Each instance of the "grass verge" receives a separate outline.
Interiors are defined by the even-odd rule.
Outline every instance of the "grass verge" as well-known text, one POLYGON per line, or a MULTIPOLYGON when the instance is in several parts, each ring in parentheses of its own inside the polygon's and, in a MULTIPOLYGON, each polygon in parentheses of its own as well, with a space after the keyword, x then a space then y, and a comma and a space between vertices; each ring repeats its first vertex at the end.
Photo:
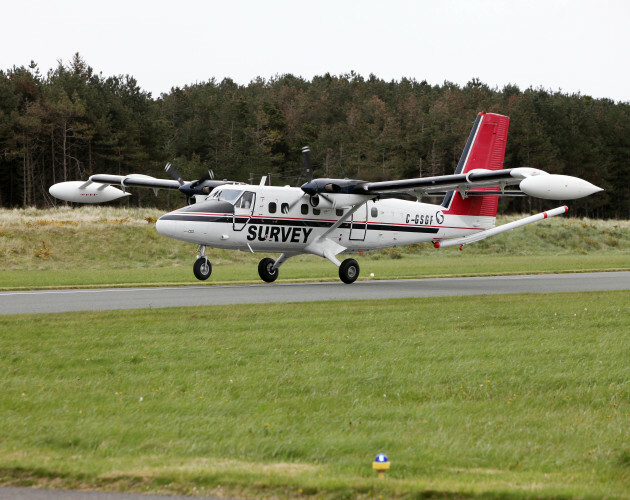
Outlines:
MULTIPOLYGON (((191 273, 196 246, 162 237, 156 233, 153 222, 160 215, 160 211, 103 207, 82 207, 75 209, 39 210, 0 210, 0 255, 3 265, 0 275, 0 290, 30 288, 96 286, 125 286, 171 284, 200 284, 191 273)), ((558 217, 467 246, 463 252, 453 249, 436 250, 430 245, 417 245, 367 253, 358 257, 362 279, 381 279, 522 273, 569 272, 599 270, 630 270, 630 222, 581 220, 558 217)), ((233 282, 259 282, 257 263, 264 255, 232 251, 210 250, 209 254, 214 270, 210 281, 203 284, 233 282)), ((338 280, 336 268, 326 260, 311 256, 301 256, 290 260, 281 268, 280 281, 338 280)), ((502 224, 518 217, 503 217, 497 223, 502 224)))
POLYGON ((629 292, 495 296, 189 308, 111 312, 0 316, 0 484, 27 485, 263 497, 386 498, 629 498, 630 465, 629 292), (393 467, 386 480, 376 480, 369 465, 378 452, 387 452, 393 467))

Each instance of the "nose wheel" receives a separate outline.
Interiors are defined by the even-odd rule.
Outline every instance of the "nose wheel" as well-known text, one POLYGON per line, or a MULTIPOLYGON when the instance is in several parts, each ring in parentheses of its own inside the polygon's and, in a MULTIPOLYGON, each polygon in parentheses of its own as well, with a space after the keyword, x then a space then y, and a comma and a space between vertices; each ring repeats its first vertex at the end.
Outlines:
POLYGON ((209 260, 204 256, 198 258, 195 262, 193 266, 193 271, 196 278, 200 280, 205 280, 209 278, 212 272, 212 266, 209 260))

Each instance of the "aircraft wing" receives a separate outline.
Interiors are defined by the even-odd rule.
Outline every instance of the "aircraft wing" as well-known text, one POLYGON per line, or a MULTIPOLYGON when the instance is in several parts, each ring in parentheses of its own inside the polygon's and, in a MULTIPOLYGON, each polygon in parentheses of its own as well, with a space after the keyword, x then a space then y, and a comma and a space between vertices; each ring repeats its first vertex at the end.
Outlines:
POLYGON ((400 180, 375 182, 368 182, 361 186, 359 190, 369 194, 413 193, 418 194, 429 194, 453 190, 462 190, 466 191, 471 189, 512 185, 517 184, 525 178, 524 173, 519 171, 523 169, 508 169, 493 171, 479 169, 471 171, 465 174, 457 174, 400 180))
POLYGON ((88 181, 69 181, 58 183, 50 187, 49 191, 52 196, 67 201, 82 203, 100 203, 114 200, 129 195, 124 189, 130 187, 152 188, 156 192, 160 189, 178 190, 186 196, 187 202, 192 203, 194 195, 208 195, 215 187, 225 184, 236 184, 232 181, 210 179, 210 176, 187 182, 183 180, 169 163, 164 169, 176 178, 172 179, 162 179, 140 174, 121 175, 99 174, 92 175, 88 181), (120 186, 122 189, 113 186, 120 186))
POLYGON ((125 176, 102 174, 91 175, 89 180, 96 183, 114 185, 119 185, 125 187, 143 187, 161 189, 180 189, 180 184, 177 180, 165 179, 160 179, 149 176, 138 174, 133 174, 125 176))
POLYGON ((375 195, 410 194, 418 196, 435 194, 458 190, 464 197, 493 195, 500 196, 532 196, 545 199, 562 200, 570 200, 580 198, 603 190, 589 182, 576 177, 553 174, 534 168, 519 167, 499 170, 474 169, 465 173, 390 181, 370 182, 346 179, 315 179, 303 185, 301 189, 312 197, 320 194, 327 196, 338 194, 370 196, 375 195), (518 186, 517 190, 505 191, 507 186, 518 186))

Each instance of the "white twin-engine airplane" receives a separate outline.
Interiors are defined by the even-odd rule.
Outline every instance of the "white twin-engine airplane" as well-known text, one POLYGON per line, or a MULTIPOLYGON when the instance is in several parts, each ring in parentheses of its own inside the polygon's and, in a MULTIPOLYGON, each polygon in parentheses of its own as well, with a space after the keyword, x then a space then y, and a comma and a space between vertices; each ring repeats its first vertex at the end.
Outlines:
POLYGON ((165 169, 177 180, 158 179, 142 175, 117 176, 111 175, 93 175, 86 181, 63 182, 52 186, 49 193, 60 199, 74 202, 91 203, 106 202, 129 194, 112 185, 149 187, 155 189, 178 189, 186 195, 190 205, 161 216, 155 226, 161 235, 199 245, 197 259, 193 267, 195 276, 202 281, 210 277, 213 268, 206 254, 206 247, 233 249, 251 252, 281 253, 277 259, 263 258, 258 265, 259 276, 267 283, 277 280, 280 266, 289 258, 301 254, 314 254, 328 259, 339 268, 339 277, 345 283, 353 283, 359 276, 359 264, 353 259, 338 260, 337 255, 432 241, 436 248, 469 244, 520 226, 565 213, 569 208, 564 206, 497 227, 495 223, 499 196, 527 195, 545 199, 572 200, 603 190, 581 178, 550 174, 534 168, 502 169, 510 118, 496 114, 479 112, 454 174, 430 177, 378 182, 343 179, 312 179, 308 149, 304 148, 306 181, 300 188, 268 186, 264 177, 259 185, 203 179, 185 183, 169 163, 165 169), (421 203, 421 196, 444 194, 442 204, 421 203), (396 195, 412 195, 417 201, 392 198, 396 195), (518 190, 506 191, 507 186, 518 186, 518 190))

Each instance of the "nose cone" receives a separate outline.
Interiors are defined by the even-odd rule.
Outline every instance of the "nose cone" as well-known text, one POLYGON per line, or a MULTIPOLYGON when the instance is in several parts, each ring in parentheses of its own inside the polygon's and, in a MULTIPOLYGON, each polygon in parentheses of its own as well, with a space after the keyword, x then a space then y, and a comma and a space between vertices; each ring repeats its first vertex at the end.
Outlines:
POLYGON ((163 236, 172 237, 173 229, 173 221, 168 219, 171 214, 166 214, 159 218, 156 222, 156 231, 163 236))

